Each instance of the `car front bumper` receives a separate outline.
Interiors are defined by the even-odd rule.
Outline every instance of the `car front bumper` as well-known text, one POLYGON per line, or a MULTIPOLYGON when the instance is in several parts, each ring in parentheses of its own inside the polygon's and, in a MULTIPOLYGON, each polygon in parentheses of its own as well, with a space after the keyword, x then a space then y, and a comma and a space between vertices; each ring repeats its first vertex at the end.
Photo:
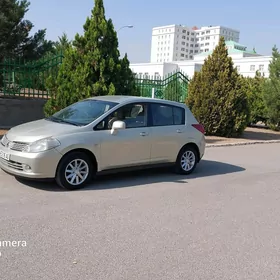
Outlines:
POLYGON ((14 151, 5 147, 0 144, 0 150, 2 155, 8 155, 9 159, 4 159, 0 156, 0 168, 12 175, 20 177, 39 179, 48 179, 55 178, 56 170, 58 164, 62 156, 56 149, 52 149, 44 152, 36 153, 28 153, 24 152, 14 151))

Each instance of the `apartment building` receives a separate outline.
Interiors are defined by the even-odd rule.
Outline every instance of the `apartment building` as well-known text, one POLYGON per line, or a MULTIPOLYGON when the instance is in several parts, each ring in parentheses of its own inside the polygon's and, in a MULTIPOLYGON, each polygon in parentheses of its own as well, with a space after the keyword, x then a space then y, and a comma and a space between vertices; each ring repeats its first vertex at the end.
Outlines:
POLYGON ((150 63, 156 63, 176 61, 192 60, 194 56, 203 52, 208 52, 213 50, 217 45, 222 35, 227 41, 233 41, 238 43, 239 41, 240 32, 234 29, 221 26, 208 26, 199 28, 195 26, 193 27, 189 27, 181 25, 167 25, 153 28, 152 33, 150 63))

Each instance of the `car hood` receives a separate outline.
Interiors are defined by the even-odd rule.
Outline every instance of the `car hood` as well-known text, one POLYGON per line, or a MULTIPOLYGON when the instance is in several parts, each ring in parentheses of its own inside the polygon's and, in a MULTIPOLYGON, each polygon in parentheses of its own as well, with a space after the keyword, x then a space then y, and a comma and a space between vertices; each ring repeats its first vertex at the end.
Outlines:
POLYGON ((40 120, 34 121, 23 124, 16 126, 9 130, 7 134, 7 138, 11 141, 26 142, 33 142, 47 137, 56 136, 63 134, 74 133, 80 130, 82 128, 68 124, 60 123, 53 122, 45 119, 40 120))

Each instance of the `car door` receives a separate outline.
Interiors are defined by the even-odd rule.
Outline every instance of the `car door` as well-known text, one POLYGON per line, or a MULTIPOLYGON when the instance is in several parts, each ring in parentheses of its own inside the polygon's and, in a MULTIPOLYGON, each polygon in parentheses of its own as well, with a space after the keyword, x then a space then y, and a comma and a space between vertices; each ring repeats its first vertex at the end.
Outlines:
POLYGON ((149 164, 150 162, 151 145, 150 134, 150 127, 148 127, 148 114, 147 105, 143 103, 131 103, 120 108, 115 111, 97 126, 104 128, 98 131, 100 140, 101 164, 101 168, 102 170, 126 167, 149 164), (127 128, 119 130, 116 134, 111 134, 112 123, 117 120, 125 121, 126 127, 127 128))
POLYGON ((176 160, 179 151, 184 143, 187 143, 186 135, 185 116, 185 110, 181 107, 172 106, 161 103, 154 103, 150 105, 151 107, 152 118, 151 131, 151 164, 173 162, 176 160))

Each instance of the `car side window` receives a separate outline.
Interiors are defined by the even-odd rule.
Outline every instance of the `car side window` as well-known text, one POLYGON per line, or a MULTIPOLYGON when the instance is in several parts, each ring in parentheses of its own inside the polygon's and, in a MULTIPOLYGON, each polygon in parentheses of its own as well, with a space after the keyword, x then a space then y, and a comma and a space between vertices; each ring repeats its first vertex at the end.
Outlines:
POLYGON ((151 105, 153 117, 153 126, 164 126, 177 125, 181 125, 185 123, 185 113, 184 109, 179 107, 161 104, 153 104, 151 105))
POLYGON ((143 127, 147 126, 147 107, 145 104, 137 103, 132 103, 134 104, 129 104, 122 107, 118 109, 108 116, 107 116, 105 120, 98 124, 96 128, 98 130, 107 130, 111 129, 114 122, 118 120, 121 121, 125 122, 126 126, 126 128, 132 128, 143 127))

